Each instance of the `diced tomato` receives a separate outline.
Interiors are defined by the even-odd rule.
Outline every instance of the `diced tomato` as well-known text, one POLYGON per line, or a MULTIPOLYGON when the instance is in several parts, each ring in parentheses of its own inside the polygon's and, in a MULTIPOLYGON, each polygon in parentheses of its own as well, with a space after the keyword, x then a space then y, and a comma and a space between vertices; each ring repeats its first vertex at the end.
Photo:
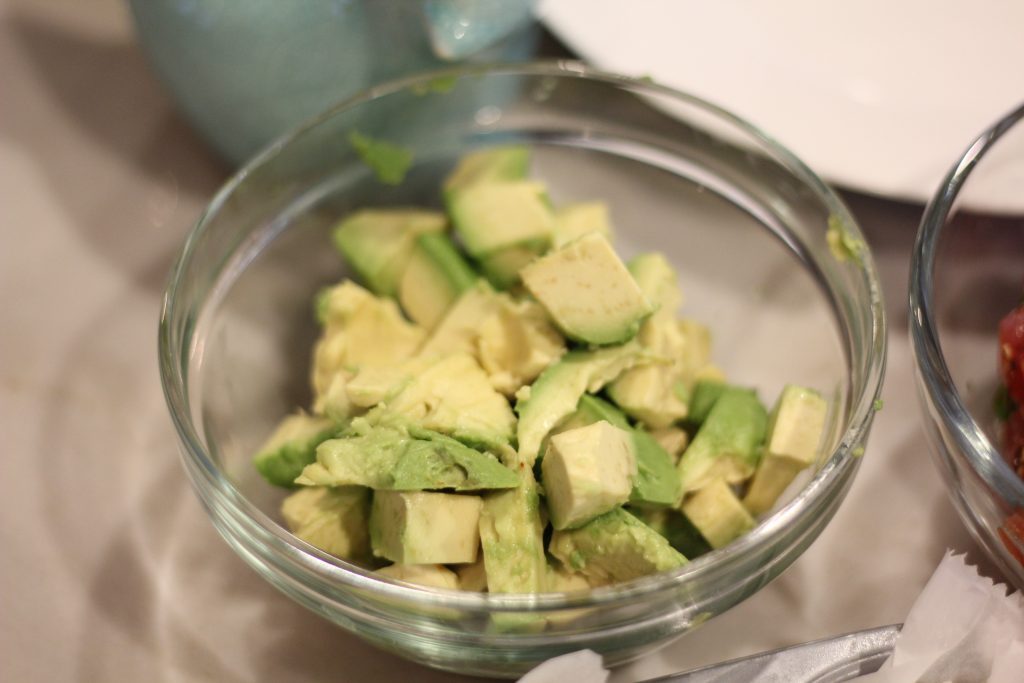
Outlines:
POLYGON ((1017 510, 1007 518, 997 531, 1000 538, 1008 552, 1024 566, 1024 530, 1024 510, 1017 510))
POLYGON ((1003 453, 1011 467, 1024 479, 1024 407, 1020 407, 1010 414, 1004 426, 1004 448, 1003 453))
POLYGON ((999 366, 1000 374, 1010 396, 1018 406, 1024 406, 1024 305, 1020 305, 1001 320, 999 327, 999 366))

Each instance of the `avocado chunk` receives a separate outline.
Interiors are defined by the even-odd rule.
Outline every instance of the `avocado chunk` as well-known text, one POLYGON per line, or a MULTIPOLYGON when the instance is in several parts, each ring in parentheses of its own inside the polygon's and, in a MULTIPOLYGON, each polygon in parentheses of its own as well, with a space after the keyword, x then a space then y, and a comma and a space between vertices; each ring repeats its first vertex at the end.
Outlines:
POLYGON ((458 297, 477 282, 478 276, 444 233, 424 233, 417 236, 409 259, 399 284, 398 299, 403 309, 413 321, 429 329, 435 326, 458 297))
POLYGON ((511 396, 523 386, 533 381, 547 367, 565 353, 565 340, 549 321, 541 305, 529 300, 515 301, 505 295, 499 295, 496 310, 480 323, 476 347, 476 354, 493 387, 506 396, 511 396))
POLYGON ((687 421, 688 422, 699 427, 706 419, 716 401, 730 387, 726 383, 713 380, 702 380, 695 383, 691 396, 687 421))
POLYGON ((580 573, 569 570, 559 562, 552 561, 548 563, 546 586, 546 591, 567 593, 585 591, 605 584, 604 582, 592 580, 580 573))
POLYGON ((691 369, 685 361, 687 340, 675 317, 675 312, 682 300, 676 273, 663 255, 656 253, 646 253, 633 258, 627 266, 644 295, 657 310, 641 324, 637 338, 642 347, 673 360, 668 367, 638 367, 627 371, 608 387, 608 394, 626 413, 652 428, 666 427, 686 416, 687 406, 676 390, 678 385, 689 383, 691 369))
POLYGON ((693 524, 680 510, 662 507, 660 508, 630 509, 634 514, 642 521, 668 540, 669 544, 687 558, 692 560, 713 550, 707 541, 693 524))
POLYGON ((730 388, 719 397, 689 446, 683 454, 677 466, 682 493, 699 490, 717 478, 722 478, 729 484, 741 483, 753 474, 757 465, 767 426, 767 413, 754 392, 750 390, 730 388))
POLYGON ((673 464, 677 463, 682 453, 689 443, 689 435, 684 429, 672 426, 663 428, 651 430, 650 434, 657 442, 668 454, 672 460, 673 464))
POLYGON ((515 489, 487 494, 484 498, 479 530, 489 593, 536 593, 544 590, 547 563, 544 551, 543 524, 537 484, 529 467, 519 467, 520 485, 515 489))
POLYGON ((422 328, 405 320, 394 301, 377 297, 351 281, 346 281, 320 295, 320 309, 326 324, 314 348, 311 378, 314 396, 314 413, 330 412, 337 418, 346 417, 350 407, 346 403, 346 384, 354 369, 366 366, 380 367, 393 365, 409 358, 422 343, 424 332, 422 328))
POLYGON ((370 290, 381 296, 395 296, 400 280, 411 254, 416 236, 423 233, 441 233, 445 230, 446 220, 443 214, 421 209, 364 209, 348 216, 335 228, 333 236, 334 244, 370 290))
POLYGON ((821 395, 811 389, 794 385, 787 385, 778 398, 770 416, 764 453, 752 480, 743 502, 751 513, 760 514, 770 509, 778 498, 799 472, 815 462, 824 428, 828 410, 827 403, 821 395))
POLYGON ((616 407, 596 396, 586 394, 580 399, 576 412, 558 424, 550 434, 560 433, 566 430, 589 425, 602 420, 629 432, 637 464, 637 473, 628 499, 632 504, 662 506, 675 504, 680 498, 679 481, 673 460, 652 435, 641 428, 630 426, 624 414, 616 407))
POLYGON ((554 229, 554 220, 544 184, 531 180, 498 180, 476 183, 447 194, 447 206, 455 229, 468 253, 477 258, 511 246, 538 243, 549 244, 554 229))
POLYGON ((370 490, 360 487, 306 487, 298 490, 283 500, 281 510, 286 525, 293 534, 304 541, 328 553, 344 559, 367 560, 371 554, 367 527, 370 509, 370 490))
POLYGON ((676 504, 681 495, 679 478, 676 472, 675 464, 671 457, 651 434, 642 428, 633 428, 632 435, 638 466, 638 473, 628 501, 634 505, 672 506, 676 504))
POLYGON ((313 416, 300 412, 285 417, 258 451, 253 460, 256 468, 269 483, 283 487, 292 487, 296 478, 301 474, 304 467, 316 460, 316 447, 322 442, 332 437, 339 427, 329 418, 313 416))
POLYGON ((543 483, 552 524, 555 529, 566 529, 581 526, 592 519, 625 503, 629 498, 637 472, 637 465, 631 434, 602 420, 588 426, 568 430, 551 437, 541 465, 543 483))
POLYGON ((521 461, 532 467, 538 456, 542 442, 552 428, 576 409, 581 397, 587 392, 595 393, 626 369, 638 363, 649 359, 636 344, 630 343, 624 345, 589 351, 572 351, 543 371, 533 384, 517 392, 516 411, 519 415, 518 430, 518 450, 521 461))
POLYGON ((375 491, 368 527, 374 555, 399 564, 448 564, 471 563, 476 561, 479 547, 479 524, 482 502, 477 496, 430 492, 375 491))
POLYGON ((555 213, 553 247, 558 248, 588 233, 598 233, 611 240, 613 235, 607 204, 599 200, 569 204, 558 208, 555 213))
POLYGON ((476 562, 469 564, 462 564, 457 566, 455 570, 458 580, 458 588, 463 591, 478 592, 486 592, 488 588, 485 566, 482 553, 476 562))
POLYGON ((413 428, 408 432, 388 427, 362 428, 363 434, 323 442, 317 449, 317 462, 309 465, 303 472, 300 482, 332 486, 358 485, 380 490, 410 491, 448 489, 458 491, 511 488, 519 485, 515 473, 504 466, 493 456, 474 450, 449 437, 427 430, 413 428))
POLYGON ((453 590, 461 588, 457 574, 443 565, 437 564, 394 564, 376 570, 376 574, 397 580, 424 586, 453 590))
POLYGON ((685 500, 681 508, 683 513, 706 540, 713 549, 721 548, 753 528, 756 522, 725 480, 719 478, 712 481, 685 500))
POLYGON ((427 357, 461 353, 474 354, 481 322, 498 310, 500 302, 498 295, 486 281, 478 281, 474 286, 466 290, 462 294, 449 309, 419 350, 419 355, 427 357))
POLYGON ((565 335, 580 342, 595 345, 605 345, 626 342, 635 336, 642 320, 652 312, 652 307, 606 238, 599 233, 591 233, 569 243, 533 261, 520 271, 524 285, 545 308, 565 335))
POLYGON ((490 283, 499 290, 508 290, 520 282, 520 270, 540 255, 546 251, 549 245, 546 239, 540 239, 506 247, 488 253, 479 257, 479 267, 490 283))
POLYGON ((428 366, 412 379, 392 398, 369 412, 366 418, 375 423, 396 419, 451 436, 470 445, 491 449, 496 449, 511 442, 515 433, 515 416, 506 398, 493 388, 487 375, 469 354, 457 353, 440 359, 428 366))
POLYGON ((446 198, 457 191, 482 182, 487 182, 522 179, 526 177, 529 167, 530 155, 528 147, 510 145, 484 149, 464 155, 443 184, 443 193, 446 198))
POLYGON ((567 567, 596 582, 626 581, 681 566, 687 562, 686 558, 668 544, 667 540, 624 509, 617 508, 576 529, 554 531, 549 546, 550 553, 567 567))

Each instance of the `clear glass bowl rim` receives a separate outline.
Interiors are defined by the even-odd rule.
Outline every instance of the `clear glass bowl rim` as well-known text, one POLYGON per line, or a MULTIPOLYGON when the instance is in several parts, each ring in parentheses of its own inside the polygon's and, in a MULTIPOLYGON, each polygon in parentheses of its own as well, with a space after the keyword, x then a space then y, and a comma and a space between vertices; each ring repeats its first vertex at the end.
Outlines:
POLYGON ((840 487, 861 455, 853 451, 866 440, 882 385, 886 355, 886 327, 883 301, 876 268, 869 252, 863 252, 859 267, 871 300, 864 340, 866 360, 863 369, 863 388, 850 404, 850 421, 837 446, 816 475, 795 498, 738 541, 672 571, 582 593, 485 594, 426 588, 388 579, 320 551, 293 536, 244 497, 221 472, 204 447, 192 419, 186 379, 192 340, 190 331, 184 344, 175 339, 172 321, 177 313, 176 291, 197 244, 213 218, 254 169, 271 162, 296 138, 341 112, 399 91, 426 86, 439 79, 485 76, 542 77, 582 79, 645 94, 677 99, 741 130, 768 148, 779 162, 801 179, 858 240, 864 237, 840 198, 796 156, 751 123, 701 98, 651 81, 602 71, 569 59, 515 64, 462 66, 425 72, 374 86, 337 104, 278 138, 228 179, 199 217, 171 271, 163 299, 158 336, 159 369, 166 402, 193 476, 201 476, 207 493, 234 515, 255 523, 280 554, 338 586, 431 607, 447 607, 477 611, 512 612, 622 605, 701 578, 710 586, 727 577, 731 566, 771 544, 801 519, 805 510, 840 487))
MULTIPOLYGON (((967 409, 956 387, 942 352, 933 301, 933 289, 935 262, 939 243, 953 211, 955 202, 974 168, 1008 131, 1024 119, 1024 102, 997 121, 976 138, 953 165, 925 209, 913 248, 909 289, 909 312, 911 335, 920 375, 931 402, 938 410, 939 416, 974 471, 1006 501, 1024 506, 1024 481, 1012 470, 967 409)), ((995 364, 995 347, 993 343, 993 364, 995 364)))

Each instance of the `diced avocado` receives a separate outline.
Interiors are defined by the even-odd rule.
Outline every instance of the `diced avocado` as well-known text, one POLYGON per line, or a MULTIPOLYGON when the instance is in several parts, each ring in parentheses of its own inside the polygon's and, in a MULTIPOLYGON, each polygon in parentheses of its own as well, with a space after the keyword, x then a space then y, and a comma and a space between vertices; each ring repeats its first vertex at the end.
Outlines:
POLYGON ((424 586, 455 590, 460 588, 459 579, 455 572, 439 564, 394 564, 378 569, 375 573, 390 578, 424 586))
POLYGON ((449 309, 419 350, 420 356, 439 356, 457 353, 475 353, 480 324, 485 319, 498 310, 500 300, 496 292, 485 281, 478 281, 473 287, 465 291, 449 309))
POLYGON ((629 580, 681 566, 687 562, 686 558, 668 544, 667 540, 624 509, 617 508, 576 529, 554 532, 549 547, 550 553, 569 568, 582 574, 592 580, 601 582, 629 580))
POLYGON ((712 380, 703 380, 695 383, 690 400, 687 422, 697 426, 703 424, 716 401, 730 387, 726 383, 712 380))
POLYGON ((447 194, 447 204, 453 225, 468 253, 475 257, 480 257, 511 246, 540 242, 549 243, 553 232, 554 218, 542 183, 529 180, 506 180, 475 183, 447 194))
POLYGON ((350 143, 364 163, 372 170, 380 182, 389 185, 400 185, 413 161, 413 150, 382 139, 375 139, 363 134, 356 130, 352 130, 349 135, 350 143))
POLYGON ((600 201, 590 201, 565 205, 556 210, 554 225, 554 247, 558 248, 584 235, 591 233, 598 233, 611 240, 613 235, 607 204, 600 201))
POLYGON ((449 489, 459 491, 512 488, 518 485, 518 479, 513 471, 505 467, 492 456, 472 449, 451 438, 429 430, 411 429, 411 433, 388 427, 361 428, 362 433, 323 442, 317 449, 317 462, 305 467, 300 483, 333 486, 359 485, 379 490, 409 491, 449 489))
POLYGON ((444 233, 425 233, 417 236, 409 259, 399 284, 398 299, 407 315, 415 322, 429 329, 436 325, 459 296, 476 283, 478 276, 444 233))
POLYGON ((281 510, 286 525, 295 536, 328 553, 344 559, 365 560, 370 557, 370 547, 367 527, 370 510, 370 490, 360 487, 304 487, 291 494, 282 501, 281 510))
MULTIPOLYGON (((314 412, 324 413, 328 402, 332 403, 334 411, 342 411, 337 392, 327 399, 337 375, 345 372, 344 383, 353 370, 365 366, 390 366, 409 358, 422 343, 424 332, 422 328, 405 320, 394 301, 374 296, 354 283, 347 281, 323 295, 331 302, 326 305, 326 325, 314 349, 311 378, 314 395, 314 412)), ((335 385, 335 393, 341 388, 335 385)))
POLYGON ((412 251, 415 238, 420 233, 442 233, 447 222, 443 214, 420 209, 365 209, 348 216, 334 230, 334 244, 370 290, 379 295, 392 296, 396 294, 400 280, 412 251))
POLYGON ((637 505, 672 506, 680 499, 680 485, 674 462, 670 456, 650 433, 641 428, 634 428, 632 434, 638 467, 638 472, 629 499, 630 503, 637 505))
POLYGON ((480 536, 489 593, 536 593, 544 590, 547 566, 544 550, 543 531, 544 527, 537 484, 529 467, 519 467, 520 486, 514 489, 486 494, 480 518, 480 536))
POLYGON ((778 498, 800 471, 814 463, 825 425, 828 408, 827 403, 822 396, 813 390, 795 385, 787 385, 776 402, 770 416, 764 453, 743 502, 751 513, 760 514, 770 509, 778 498))
POLYGON ((675 508, 657 508, 635 509, 631 510, 638 518, 668 540, 670 545, 690 560, 694 559, 712 550, 712 548, 689 519, 675 508))
POLYGON ((593 424, 599 421, 603 420, 616 427, 626 430, 631 429, 627 418, 618 408, 599 397, 589 394, 584 394, 579 400, 576 411, 562 421, 550 433, 560 432, 593 424))
POLYGON ((565 529, 581 526, 592 519, 628 501, 637 473, 637 465, 631 434, 602 420, 591 425, 562 432, 551 438, 541 465, 543 486, 552 524, 555 529, 565 529))
POLYGON ((672 458, 657 442, 652 435, 641 428, 630 426, 625 416, 618 408, 598 397, 586 393, 580 400, 576 411, 556 426, 549 436, 571 429, 593 424, 602 420, 629 432, 638 468, 628 500, 633 504, 658 506, 673 505, 679 500, 679 481, 672 458))
POLYGON ((651 431, 651 435, 669 455, 674 463, 678 462, 679 458, 689 443, 689 436, 687 432, 681 428, 677 427, 664 427, 666 428, 656 429, 651 431))
POLYGON ((597 345, 615 344, 630 340, 635 336, 642 320, 652 312, 652 307, 604 235, 591 233, 550 252, 527 265, 520 273, 525 286, 545 307, 555 322, 566 335, 581 342, 597 345))
POLYGON ((676 391, 679 386, 687 386, 690 381, 690 369, 685 362, 688 341, 675 318, 675 312, 683 300, 676 273, 662 254, 646 252, 629 261, 628 268, 640 289, 657 310, 642 323, 637 338, 642 347, 673 360, 669 367, 638 367, 625 373, 608 387, 608 394, 625 412, 652 428, 667 427, 686 416, 688 407, 684 397, 676 391))
POLYGON ((318 398, 317 405, 321 412, 330 419, 338 423, 343 423, 361 410, 353 404, 349 397, 348 386, 350 379, 349 372, 339 371, 334 374, 326 391, 318 398))
POLYGON ((530 158, 529 149, 523 146, 502 146, 484 149, 464 155, 459 161, 452 173, 444 180, 443 192, 446 196, 451 193, 478 183, 521 179, 526 177, 528 171, 530 158))
POLYGON ((505 295, 499 295, 496 310, 479 324, 476 353, 494 388, 507 396, 511 396, 521 387, 531 382, 547 367, 565 353, 565 340, 549 321, 541 306, 530 300, 515 301, 505 295))
POLYGON ((721 548, 747 532, 755 526, 755 521, 728 484, 722 479, 714 479, 685 500, 681 508, 683 513, 706 540, 713 549, 721 548))
POLYGON ((567 593, 585 591, 605 584, 603 582, 595 581, 580 573, 569 570, 560 563, 549 561, 545 591, 550 592, 560 592, 567 593))
POLYGON ((317 318, 321 325, 328 326, 337 324, 345 325, 362 306, 374 300, 374 294, 348 278, 337 284, 323 289, 316 296, 316 310, 317 318))
POLYGON ((334 435, 337 425, 329 418, 313 416, 301 412, 285 417, 276 428, 254 457, 254 466, 269 483, 284 487, 292 487, 305 466, 315 461, 317 445, 334 435))
POLYGON ((482 272, 492 285, 501 290, 507 290, 519 283, 520 279, 519 271, 549 248, 546 240, 539 240, 502 248, 479 257, 479 265, 482 272))
POLYGON ((733 388, 723 393, 716 402, 677 465, 682 493, 698 490, 719 477, 730 484, 742 482, 754 473, 767 427, 767 413, 753 391, 733 388))
POLYGON ((344 382, 347 398, 353 409, 367 409, 389 400, 400 391, 417 375, 430 365, 435 359, 415 357, 403 363, 384 367, 363 366, 344 382))
POLYGON ((448 564, 471 563, 476 561, 479 547, 479 524, 482 502, 480 497, 447 493, 376 491, 373 496, 369 527, 370 538, 374 555, 388 559, 399 564, 448 564))
POLYGON ((423 370, 392 398, 369 413, 367 418, 373 421, 390 418, 399 418, 421 427, 443 433, 471 445, 494 449, 511 442, 515 433, 515 416, 506 398, 493 388, 487 375, 469 354, 459 353, 442 358, 423 370))
POLYGON ((463 591, 478 592, 486 592, 488 587, 485 566, 482 554, 475 563, 467 564, 462 564, 457 566, 455 572, 458 578, 458 588, 463 591))
POLYGON ((518 430, 518 450, 520 459, 531 467, 537 458, 542 441, 552 428, 575 410, 583 394, 596 392, 626 369, 648 359, 636 343, 589 351, 572 351, 543 371, 534 383, 517 392, 516 411, 519 415, 518 430))

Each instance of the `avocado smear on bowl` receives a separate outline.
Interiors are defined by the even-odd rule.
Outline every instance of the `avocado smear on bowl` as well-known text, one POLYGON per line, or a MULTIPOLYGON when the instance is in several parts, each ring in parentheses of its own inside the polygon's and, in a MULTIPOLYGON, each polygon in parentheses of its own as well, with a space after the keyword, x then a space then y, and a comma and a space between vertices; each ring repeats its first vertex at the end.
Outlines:
POLYGON ((711 360, 711 334, 705 325, 676 315, 683 300, 676 272, 662 254, 646 252, 625 263, 613 248, 614 231, 607 206, 598 200, 554 207, 542 182, 529 178, 529 150, 523 146, 494 147, 463 156, 442 186, 444 212, 421 208, 363 209, 344 217, 333 230, 333 243, 357 276, 320 291, 314 305, 321 332, 311 356, 312 404, 285 417, 253 459, 268 483, 293 490, 281 507, 285 523, 296 536, 321 550, 403 581, 450 589, 512 593, 581 591, 676 568, 699 555, 726 545, 753 528, 776 504, 799 473, 818 459, 829 406, 812 388, 788 384, 769 411, 752 389, 730 383, 711 360))

